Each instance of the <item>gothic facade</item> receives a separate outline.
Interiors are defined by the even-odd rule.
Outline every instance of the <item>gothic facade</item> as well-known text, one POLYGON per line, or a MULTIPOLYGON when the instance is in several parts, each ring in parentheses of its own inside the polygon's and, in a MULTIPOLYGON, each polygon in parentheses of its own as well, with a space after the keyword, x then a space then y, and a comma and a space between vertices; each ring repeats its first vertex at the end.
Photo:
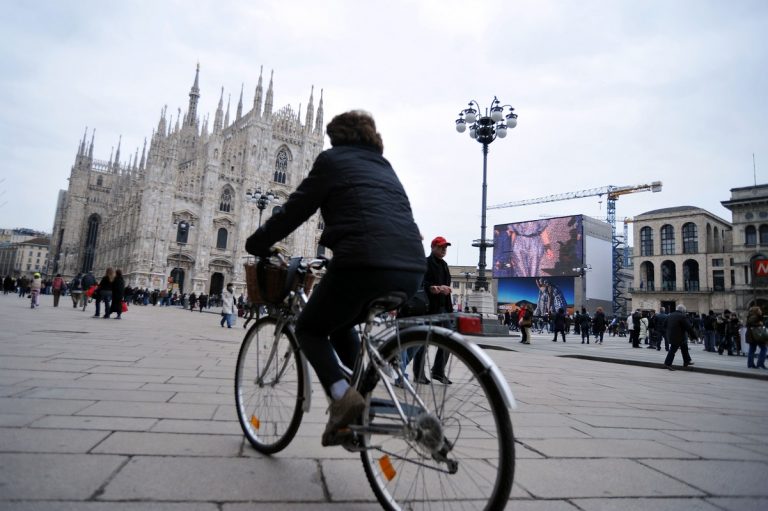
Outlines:
MULTIPOLYGON (((316 115, 311 91, 304 121, 289 105, 273 112, 273 79, 271 75, 265 97, 260 73, 252 108, 243 113, 243 91, 231 122, 229 102, 224 110, 222 90, 212 127, 198 116, 197 108, 200 95, 198 65, 186 112, 179 110, 175 123, 164 107, 147 148, 146 139, 140 157, 138 149, 126 162, 121 161, 120 142, 108 161, 94 159, 94 133, 88 143, 87 131, 79 145, 70 176, 68 190, 60 194, 51 241, 53 269, 67 278, 91 269, 98 278, 108 266, 122 269, 127 285, 160 289, 173 284, 185 292, 218 294, 227 282, 234 282, 237 293, 244 289, 243 263, 248 259, 244 246, 246 238, 273 213, 308 173, 316 157, 322 150, 324 136, 322 90, 316 115), (250 199, 256 190, 274 192, 276 199, 268 204, 250 199)), ((314 256, 318 251, 322 223, 318 213, 281 244, 294 255, 314 256)))

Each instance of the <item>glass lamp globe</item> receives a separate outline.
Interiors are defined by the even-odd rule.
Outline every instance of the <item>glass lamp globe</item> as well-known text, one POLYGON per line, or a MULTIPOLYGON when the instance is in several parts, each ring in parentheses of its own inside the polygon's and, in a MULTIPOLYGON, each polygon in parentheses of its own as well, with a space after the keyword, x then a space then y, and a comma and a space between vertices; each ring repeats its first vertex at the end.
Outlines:
POLYGON ((470 137, 474 139, 477 137, 477 133, 476 128, 475 126, 471 126, 469 132, 470 137))
POLYGON ((506 123, 509 128, 515 128, 517 124, 517 114, 511 113, 510 114, 506 116, 506 123))
POLYGON ((496 127, 496 134, 498 138, 502 138, 506 137, 507 133, 507 128, 505 124, 498 124, 496 127))
POLYGON ((473 108, 469 108, 464 111, 465 117, 466 122, 470 123, 474 123, 476 119, 476 112, 473 108))
POLYGON ((491 111, 491 119, 495 122, 499 122, 503 117, 503 108, 499 106, 495 106, 490 109, 491 111))
POLYGON ((464 120, 462 119, 457 119, 456 122, 456 128, 457 132, 462 133, 466 130, 466 124, 464 120))

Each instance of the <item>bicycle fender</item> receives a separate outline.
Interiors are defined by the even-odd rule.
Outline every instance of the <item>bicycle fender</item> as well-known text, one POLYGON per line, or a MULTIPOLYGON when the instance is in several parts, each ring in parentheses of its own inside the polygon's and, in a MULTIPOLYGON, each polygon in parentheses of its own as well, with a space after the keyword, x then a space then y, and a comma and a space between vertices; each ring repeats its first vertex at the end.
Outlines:
POLYGON ((312 382, 311 378, 311 374, 308 362, 301 350, 299 350, 298 353, 300 357, 300 361, 305 378, 304 379, 303 398, 302 409, 304 413, 309 413, 311 406, 311 397, 312 393, 311 386, 312 382))
POLYGON ((464 346, 469 351, 478 358, 490 375, 500 392, 507 408, 512 410, 517 409, 516 401, 510 388, 506 380, 498 367, 486 352, 476 344, 468 341, 460 334, 452 330, 442 327, 426 325, 409 327, 401 330, 401 334, 405 332, 418 331, 431 331, 449 337, 464 346))

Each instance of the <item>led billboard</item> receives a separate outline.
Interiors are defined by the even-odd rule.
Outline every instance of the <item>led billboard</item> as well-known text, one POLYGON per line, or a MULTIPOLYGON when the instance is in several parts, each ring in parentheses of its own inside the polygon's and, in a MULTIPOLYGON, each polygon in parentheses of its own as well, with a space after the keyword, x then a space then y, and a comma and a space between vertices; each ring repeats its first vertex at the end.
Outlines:
POLYGON ((493 278, 520 277, 575 276, 573 269, 583 266, 583 231, 582 218, 580 215, 498 225, 494 227, 493 278))
POLYGON ((574 301, 574 277, 549 277, 537 278, 531 277, 529 278, 504 278, 498 280, 498 303, 502 308, 506 305, 520 306, 524 302, 534 306, 534 315, 543 315, 547 312, 555 313, 559 308, 563 308, 567 311, 572 312, 574 301))

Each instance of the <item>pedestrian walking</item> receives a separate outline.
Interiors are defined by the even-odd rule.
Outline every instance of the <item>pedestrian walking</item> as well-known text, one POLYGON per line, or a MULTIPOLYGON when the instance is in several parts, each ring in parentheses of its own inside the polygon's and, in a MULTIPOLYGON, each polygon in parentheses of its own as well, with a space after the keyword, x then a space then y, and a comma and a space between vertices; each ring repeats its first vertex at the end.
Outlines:
POLYGON ((73 304, 73 308, 77 308, 80 303, 80 300, 83 295, 82 277, 82 273, 78 273, 73 279, 70 284, 70 294, 73 304))
POLYGON ((201 314, 206 307, 207 307, 209 298, 205 293, 201 293, 198 298, 199 307, 199 311, 201 314))
POLYGON ((592 327, 596 345, 597 344, 603 344, 603 339, 607 324, 605 315, 604 311, 602 307, 598 307, 596 310, 595 315, 592 321, 592 327))
POLYGON ((640 337, 641 325, 641 316, 640 309, 637 309, 628 319, 628 329, 630 320, 631 322, 631 329, 630 338, 629 342, 631 342, 633 348, 640 348, 639 341, 640 337))
POLYGON ((195 305, 197 301, 197 297, 195 293, 193 292, 192 292, 189 297, 189 307, 191 312, 193 312, 195 308, 195 305))
POLYGON ((64 280, 58 272, 52 282, 53 304, 54 307, 58 307, 59 302, 61 294, 64 290, 64 280))
POLYGON ((768 333, 764 325, 765 320, 761 308, 757 306, 753 306, 748 310, 746 341, 749 345, 747 365, 748 368, 757 368, 766 369, 765 363, 768 337, 768 333), (756 364, 754 358, 758 347, 759 351, 756 364))
POLYGON ((649 321, 648 317, 647 312, 642 312, 640 320, 640 330, 639 337, 643 342, 643 344, 649 344, 649 321))
POLYGON ((82 310, 85 311, 87 305, 93 298, 93 296, 96 292, 97 282, 95 277, 92 272, 93 271, 89 271, 83 276, 82 281, 83 294, 82 299, 82 310))
POLYGON ((42 285, 42 281, 40 273, 34 273, 32 281, 31 280, 30 290, 31 308, 35 308, 39 307, 39 296, 41 291, 42 285))
POLYGON ((235 322, 235 316, 236 304, 233 291, 234 289, 232 283, 228 283, 225 290, 222 293, 222 309, 221 313, 222 317, 220 323, 222 328, 226 322, 228 328, 232 328, 235 322))
POLYGON ((579 315, 580 330, 582 341, 581 343, 584 344, 586 339, 586 344, 590 344, 590 335, 591 319, 589 315, 583 306, 579 315))
POLYGON ((99 282, 97 293, 99 294, 95 304, 96 310, 93 317, 100 317, 100 304, 103 303, 105 316, 109 314, 110 307, 112 299, 112 286, 115 275, 114 268, 108 267, 105 272, 105 274, 99 282))
POLYGON ((716 351, 715 347, 716 331, 715 333, 716 325, 716 315, 711 309, 708 314, 703 318, 703 322, 705 351, 712 352, 716 351))
POLYGON ((116 319, 121 319, 122 309, 125 290, 125 284, 121 269, 117 269, 114 273, 114 278, 112 282, 112 287, 111 306, 105 309, 104 319, 109 319, 112 313, 116 313, 116 319))
POLYGON ((554 335, 553 342, 557 342, 557 336, 558 332, 561 334, 563 342, 566 342, 565 329, 566 318, 565 317, 565 311, 563 308, 559 308, 556 313, 553 320, 554 328, 554 335))
POLYGON ((528 305, 524 303, 520 308, 518 314, 518 322, 522 336, 522 340, 520 342, 524 344, 530 344, 530 330, 532 323, 533 314, 528 305))
POLYGON ((688 338, 695 340, 696 334, 690 321, 686 314, 686 309, 684 305, 679 304, 675 311, 668 316, 666 322, 666 332, 667 338, 670 344, 670 348, 664 363, 665 367, 670 370, 674 370, 672 366, 677 350, 680 349, 683 357, 683 366, 686 367, 694 364, 690 356, 687 343, 688 338))

